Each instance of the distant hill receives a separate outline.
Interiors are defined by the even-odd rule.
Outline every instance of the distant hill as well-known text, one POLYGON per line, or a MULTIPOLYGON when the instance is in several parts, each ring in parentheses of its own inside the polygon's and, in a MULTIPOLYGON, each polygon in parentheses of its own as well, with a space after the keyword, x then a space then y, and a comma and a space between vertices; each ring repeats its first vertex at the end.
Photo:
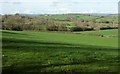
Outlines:
POLYGON ((118 27, 118 19, 117 14, 95 14, 97 13, 91 14, 74 14, 76 13, 72 14, 73 13, 69 14, 20 14, 18 13, 14 15, 3 15, 2 19, 1 21, 3 25, 3 29, 18 30, 29 30, 46 31, 79 31, 96 30, 113 29, 117 29, 118 27))
POLYGON ((45 15, 86 15, 99 16, 118 16, 118 14, 111 14, 107 13, 109 14, 105 13, 107 14, 99 13, 83 13, 85 14, 81 13, 69 13, 67 14, 21 14, 19 15, 26 16, 32 16, 45 15))

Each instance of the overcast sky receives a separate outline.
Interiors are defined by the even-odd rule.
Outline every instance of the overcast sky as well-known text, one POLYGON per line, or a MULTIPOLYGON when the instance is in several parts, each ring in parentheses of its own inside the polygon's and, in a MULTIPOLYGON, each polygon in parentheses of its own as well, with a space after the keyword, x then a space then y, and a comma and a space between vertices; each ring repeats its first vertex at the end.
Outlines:
POLYGON ((18 13, 33 14, 56 14, 71 13, 117 13, 118 11, 118 4, 119 0, 0 0, 0 14, 13 14, 18 13))

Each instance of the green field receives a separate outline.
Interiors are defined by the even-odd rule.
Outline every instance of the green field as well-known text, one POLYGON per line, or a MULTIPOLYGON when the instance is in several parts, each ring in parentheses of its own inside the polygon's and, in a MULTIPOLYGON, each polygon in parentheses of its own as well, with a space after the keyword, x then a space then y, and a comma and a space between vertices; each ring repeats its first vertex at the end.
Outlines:
MULTIPOLYGON (((44 32, 40 32, 20 31, 12 31, 4 30, 0 32, 2 32, 3 50, 3 72, 8 73, 14 72, 12 73, 19 72, 25 73, 32 72, 73 72, 71 73, 78 72, 117 72, 118 70, 118 64, 120 64, 119 60, 117 59, 119 58, 118 53, 118 38, 116 37, 105 37, 107 36, 102 37, 90 35, 89 36, 85 34, 95 34, 99 32, 97 31, 83 32, 79 34, 58 33, 44 32)), ((117 31, 118 30, 109 30, 109 33, 106 29, 105 31, 99 31, 100 34, 111 35, 111 34, 117 36, 118 36, 117 31)))
POLYGON ((92 31, 79 32, 76 32, 84 35, 89 35, 94 36, 103 35, 107 37, 107 36, 110 37, 116 37, 117 39, 118 35, 118 30, 116 29, 112 29, 114 30, 104 30, 92 31))
POLYGON ((40 18, 51 19, 53 19, 62 20, 60 21, 65 20, 71 18, 75 19, 76 20, 83 20, 93 22, 91 21, 101 22, 106 21, 113 22, 117 22, 118 20, 119 19, 115 16, 108 16, 104 17, 98 16, 89 15, 77 14, 66 14, 62 15, 51 15, 47 16, 41 15, 40 18))

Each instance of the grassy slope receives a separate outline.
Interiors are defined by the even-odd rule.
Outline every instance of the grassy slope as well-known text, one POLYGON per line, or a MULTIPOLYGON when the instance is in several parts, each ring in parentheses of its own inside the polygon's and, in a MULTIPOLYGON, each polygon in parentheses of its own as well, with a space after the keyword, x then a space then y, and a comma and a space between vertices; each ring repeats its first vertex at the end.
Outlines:
POLYGON ((87 36, 76 34, 49 33, 45 32, 29 32, 23 31, 25 32, 9 31, 3 31, 3 71, 8 72, 51 72, 59 72, 64 71, 68 72, 68 71, 72 72, 77 71, 84 72, 88 71, 87 72, 111 72, 117 71, 118 60, 117 46, 117 38, 109 38, 89 36, 90 37, 87 36))
POLYGON ((91 21, 89 22, 97 20, 95 21, 98 22, 106 21, 106 20, 110 22, 117 22, 118 20, 117 16, 107 16, 103 18, 102 18, 98 16, 91 16, 93 15, 89 16, 88 15, 84 15, 80 14, 82 15, 78 14, 67 14, 63 15, 58 15, 44 16, 40 16, 41 18, 54 19, 65 20, 66 19, 73 18, 77 20, 80 20, 91 21))
POLYGON ((92 36, 97 35, 101 35, 99 34, 103 35, 110 36, 118 37, 118 30, 116 29, 112 29, 114 30, 107 30, 95 31, 90 31, 80 32, 81 34, 90 35, 94 35, 92 36))

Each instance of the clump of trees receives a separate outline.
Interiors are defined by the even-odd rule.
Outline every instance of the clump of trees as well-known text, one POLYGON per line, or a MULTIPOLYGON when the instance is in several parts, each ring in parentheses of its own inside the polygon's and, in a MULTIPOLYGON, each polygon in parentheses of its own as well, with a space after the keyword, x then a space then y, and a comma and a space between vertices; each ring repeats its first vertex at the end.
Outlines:
POLYGON ((3 15, 0 22, 2 23, 2 27, 0 27, 4 30, 13 30, 20 31, 27 30, 42 31, 72 31, 70 32, 77 31, 84 31, 97 30, 112 29, 117 29, 118 27, 117 23, 112 23, 108 21, 98 22, 94 21, 96 20, 92 21, 87 21, 83 19, 79 20, 75 19, 75 17, 69 17, 64 20, 48 18, 44 18, 39 16, 31 16, 15 14, 16 15, 3 15), (68 22, 72 22, 72 25, 68 23, 68 22))

